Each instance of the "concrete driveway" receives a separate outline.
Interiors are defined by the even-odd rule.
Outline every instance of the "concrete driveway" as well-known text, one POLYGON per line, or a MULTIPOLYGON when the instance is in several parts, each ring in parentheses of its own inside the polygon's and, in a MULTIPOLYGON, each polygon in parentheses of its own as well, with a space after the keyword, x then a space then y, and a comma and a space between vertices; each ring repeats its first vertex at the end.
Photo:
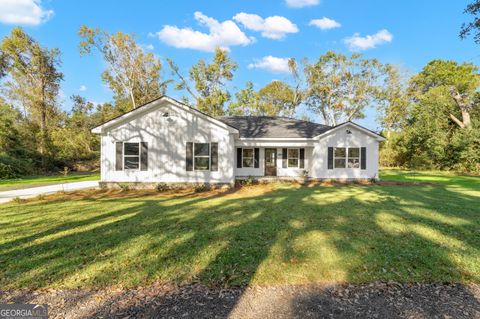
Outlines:
POLYGON ((0 203, 8 202, 12 200, 17 197, 22 199, 35 197, 41 194, 48 194, 55 193, 61 191, 71 191, 83 189, 94 188, 98 188, 98 181, 83 181, 81 182, 62 183, 44 186, 23 189, 6 191, 0 192, 0 203))

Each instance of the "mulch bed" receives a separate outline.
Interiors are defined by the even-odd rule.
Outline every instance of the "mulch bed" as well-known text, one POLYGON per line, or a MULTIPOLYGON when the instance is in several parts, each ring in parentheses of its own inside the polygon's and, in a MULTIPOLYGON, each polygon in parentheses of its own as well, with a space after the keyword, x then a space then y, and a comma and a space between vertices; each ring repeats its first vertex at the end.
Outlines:
POLYGON ((452 318, 480 318, 480 284, 402 284, 391 282, 361 285, 306 286, 256 286, 244 288, 211 288, 196 284, 178 287, 158 284, 133 289, 65 290, 26 290, 0 291, 0 303, 45 303, 49 305, 50 318, 263 318, 452 318))

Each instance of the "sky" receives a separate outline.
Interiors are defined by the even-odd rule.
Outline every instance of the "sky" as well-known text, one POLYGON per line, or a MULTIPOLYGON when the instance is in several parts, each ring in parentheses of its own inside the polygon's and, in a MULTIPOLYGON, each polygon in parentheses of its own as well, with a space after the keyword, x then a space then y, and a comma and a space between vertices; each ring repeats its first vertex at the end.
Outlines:
MULTIPOLYGON (((432 59, 445 59, 480 64, 479 47, 471 39, 461 40, 458 36, 461 24, 471 18, 462 12, 470 0, 303 0, 281 0, 137 1, 0 0, 0 38, 8 35, 14 26, 20 26, 43 45, 60 49, 64 79, 61 90, 62 108, 68 110, 71 106, 70 95, 80 94, 90 101, 100 103, 110 101, 112 94, 99 77, 106 66, 98 52, 88 56, 80 56, 78 48, 79 38, 77 34, 80 26, 98 27, 111 32, 121 31, 135 34, 143 48, 156 54, 163 63, 163 77, 168 78, 172 77, 164 58, 171 57, 185 75, 191 65, 201 59, 211 60, 214 47, 218 46, 229 50, 231 57, 240 65, 230 86, 231 92, 243 88, 246 81, 252 81, 257 90, 273 80, 291 81, 286 66, 287 59, 293 57, 299 61, 305 58, 314 61, 329 49, 345 54, 360 53, 369 58, 376 58, 385 63, 393 63, 414 74, 432 59)), ((368 109, 366 118, 357 122, 373 130, 379 129, 374 109, 368 109)), ((301 107, 298 112, 307 115, 315 121, 322 122, 320 117, 301 107)), ((185 93, 170 88, 166 94, 178 99, 185 93)))

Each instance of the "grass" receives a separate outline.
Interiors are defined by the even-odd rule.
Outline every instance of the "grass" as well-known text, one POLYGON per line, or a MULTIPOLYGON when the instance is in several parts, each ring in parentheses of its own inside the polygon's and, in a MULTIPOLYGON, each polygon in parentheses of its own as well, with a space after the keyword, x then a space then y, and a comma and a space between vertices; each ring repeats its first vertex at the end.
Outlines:
MULTIPOLYGON (((97 287, 117 285, 129 287, 143 285, 156 281, 167 283, 185 283, 196 282, 225 285, 265 284, 354 283, 392 280, 402 282, 480 282, 480 194, 479 179, 442 175, 445 179, 438 185, 400 186, 356 185, 338 186, 258 185, 227 192, 163 194, 113 191, 86 192, 48 196, 45 200, 0 205, 0 288, 97 287)), ((397 171, 388 171, 381 174, 385 179, 398 180, 410 179, 410 175, 397 171)), ((423 174, 427 180, 438 175, 423 174)))
POLYGON ((14 179, 0 179, 0 191, 4 191, 27 188, 32 187, 43 186, 51 184, 61 183, 68 182, 75 182, 97 180, 100 178, 99 173, 71 173, 66 176, 61 175, 41 176, 30 176, 14 179))

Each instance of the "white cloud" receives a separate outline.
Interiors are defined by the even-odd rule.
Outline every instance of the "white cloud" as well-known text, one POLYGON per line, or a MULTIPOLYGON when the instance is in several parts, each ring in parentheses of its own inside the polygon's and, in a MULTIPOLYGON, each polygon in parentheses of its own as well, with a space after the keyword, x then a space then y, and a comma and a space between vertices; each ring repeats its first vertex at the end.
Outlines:
POLYGON ((320 19, 314 19, 310 21, 309 25, 311 26, 315 26, 321 29, 322 30, 327 30, 341 27, 341 24, 338 22, 332 19, 325 17, 324 17, 320 19))
POLYGON ((288 64, 289 58, 282 58, 270 56, 266 56, 261 59, 255 61, 255 63, 248 64, 248 68, 253 69, 261 69, 269 71, 275 73, 288 73, 289 69, 288 64))
POLYGON ((254 42, 254 38, 247 37, 233 21, 229 20, 222 22, 216 20, 205 15, 200 12, 195 12, 194 16, 197 21, 209 29, 209 33, 205 33, 188 28, 179 28, 175 26, 165 25, 162 30, 156 33, 159 39, 169 45, 179 48, 186 48, 210 52, 214 51, 215 47, 220 47, 223 49, 229 49, 230 46, 240 45, 245 46, 254 42))
POLYGON ((286 18, 281 16, 274 16, 268 17, 264 19, 256 14, 250 14, 242 12, 237 14, 232 19, 242 24, 246 28, 255 31, 260 31, 263 37, 274 39, 282 39, 289 33, 295 33, 299 31, 296 25, 286 18))
POLYGON ((143 47, 145 50, 149 50, 150 51, 154 50, 154 46, 151 44, 146 44, 148 45, 144 45, 143 47))
POLYGON ((285 1, 288 7, 300 8, 308 6, 314 6, 319 4, 320 2, 320 0, 287 0, 285 1))
POLYGON ((0 23, 10 24, 27 25, 35 26, 40 24, 48 20, 54 14, 54 10, 45 10, 41 5, 41 0, 0 0, 0 23))
POLYGON ((387 29, 383 29, 372 35, 368 35, 362 38, 359 33, 356 33, 352 36, 345 39, 344 41, 350 50, 355 51, 361 51, 369 49, 374 48, 378 45, 391 42, 393 40, 393 36, 387 29))
POLYGON ((86 86, 82 84, 82 86, 81 84, 78 90, 82 92, 87 90, 87 87, 86 86))

